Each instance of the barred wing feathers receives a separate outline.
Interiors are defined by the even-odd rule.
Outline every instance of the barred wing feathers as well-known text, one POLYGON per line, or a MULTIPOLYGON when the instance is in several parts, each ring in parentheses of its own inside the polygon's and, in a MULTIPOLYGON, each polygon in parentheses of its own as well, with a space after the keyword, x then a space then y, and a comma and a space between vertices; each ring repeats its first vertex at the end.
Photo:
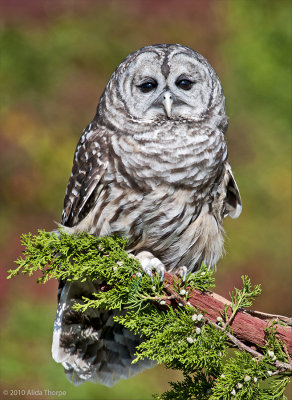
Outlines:
POLYGON ((64 202, 64 207, 62 217, 62 225, 72 227, 82 220, 91 209, 91 202, 94 198, 93 193, 102 182, 102 178, 107 167, 108 161, 107 132, 93 121, 84 131, 77 145, 75 153, 72 171, 67 187, 64 202))

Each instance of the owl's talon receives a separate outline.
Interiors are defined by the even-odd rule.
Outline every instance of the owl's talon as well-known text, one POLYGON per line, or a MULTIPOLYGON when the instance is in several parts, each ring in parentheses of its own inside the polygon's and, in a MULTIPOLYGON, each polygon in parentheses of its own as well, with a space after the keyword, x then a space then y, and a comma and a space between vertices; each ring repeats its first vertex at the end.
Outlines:
POLYGON ((181 277, 183 284, 186 280, 187 274, 188 270, 187 272, 187 267, 183 266, 180 267, 175 270, 175 274, 180 277, 181 277))
POLYGON ((157 272, 160 277, 160 282, 163 282, 164 278, 165 271, 165 267, 159 259, 153 256, 150 252, 146 251, 141 251, 143 252, 138 253, 136 257, 136 259, 140 262, 143 272, 147 275, 153 279, 152 271, 153 271, 157 272))

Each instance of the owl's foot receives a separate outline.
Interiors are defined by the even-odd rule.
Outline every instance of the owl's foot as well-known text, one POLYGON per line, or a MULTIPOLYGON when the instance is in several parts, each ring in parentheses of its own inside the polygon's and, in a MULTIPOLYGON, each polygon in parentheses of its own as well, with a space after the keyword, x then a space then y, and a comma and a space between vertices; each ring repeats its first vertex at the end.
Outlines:
POLYGON ((161 261, 157 258, 153 256, 153 254, 147 251, 143 251, 139 253, 138 253, 135 258, 140 262, 143 272, 152 278, 152 272, 153 270, 157 272, 160 277, 160 279, 161 283, 164 279, 165 269, 165 267, 161 261))
POLYGON ((183 266, 179 267, 173 272, 182 279, 182 282, 185 282, 187 274, 188 270, 187 272, 187 267, 183 266))

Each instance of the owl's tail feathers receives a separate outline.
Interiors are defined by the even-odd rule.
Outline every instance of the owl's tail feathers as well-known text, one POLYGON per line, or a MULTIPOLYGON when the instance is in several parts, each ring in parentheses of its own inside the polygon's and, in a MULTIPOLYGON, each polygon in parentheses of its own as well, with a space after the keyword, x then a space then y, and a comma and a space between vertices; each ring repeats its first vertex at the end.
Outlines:
POLYGON ((72 306, 75 302, 82 303, 82 296, 91 297, 92 293, 97 292, 99 288, 91 282, 66 282, 62 290, 54 325, 52 352, 53 359, 64 366, 66 375, 69 381, 75 385, 90 381, 108 386, 112 386, 121 379, 127 379, 142 371, 155 365, 153 361, 147 360, 132 364, 137 346, 141 343, 142 339, 113 321, 113 317, 121 313, 117 311, 109 311, 97 309, 89 309, 83 313, 72 310, 72 306))

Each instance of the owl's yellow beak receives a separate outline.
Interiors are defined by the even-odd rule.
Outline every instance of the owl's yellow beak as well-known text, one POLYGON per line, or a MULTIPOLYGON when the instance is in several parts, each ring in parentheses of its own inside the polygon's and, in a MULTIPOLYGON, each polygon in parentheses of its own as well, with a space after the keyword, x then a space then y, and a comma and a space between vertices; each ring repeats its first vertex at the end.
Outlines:
POLYGON ((163 100, 162 102, 164 106, 166 113, 169 119, 170 117, 171 119, 171 113, 172 109, 173 99, 171 93, 167 91, 168 92, 165 92, 163 96, 163 100))

